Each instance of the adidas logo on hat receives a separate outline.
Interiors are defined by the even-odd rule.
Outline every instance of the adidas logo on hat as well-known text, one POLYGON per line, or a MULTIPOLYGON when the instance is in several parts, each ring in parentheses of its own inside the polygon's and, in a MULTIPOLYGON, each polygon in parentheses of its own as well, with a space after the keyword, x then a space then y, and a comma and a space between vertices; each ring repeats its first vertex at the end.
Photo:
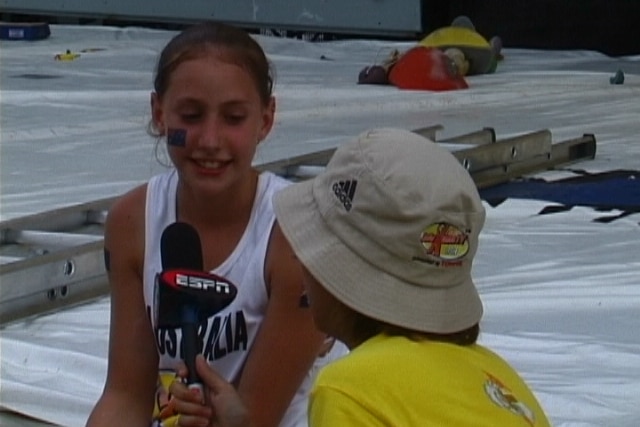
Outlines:
POLYGON ((346 181, 340 181, 333 184, 332 188, 335 195, 336 195, 347 211, 351 210, 353 200, 357 184, 357 180, 348 180, 346 181))

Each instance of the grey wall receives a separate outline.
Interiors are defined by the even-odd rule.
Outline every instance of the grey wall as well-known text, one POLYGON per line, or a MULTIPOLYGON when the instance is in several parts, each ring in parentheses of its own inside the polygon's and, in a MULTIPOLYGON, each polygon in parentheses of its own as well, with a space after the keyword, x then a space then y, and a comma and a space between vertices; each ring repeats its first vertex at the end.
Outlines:
POLYGON ((422 17, 421 0, 0 0, 0 12, 5 13, 37 15, 68 16, 117 20, 135 20, 157 22, 173 22, 177 23, 197 21, 208 19, 224 21, 246 27, 261 28, 280 28, 284 29, 379 35, 409 35, 422 32, 422 17))

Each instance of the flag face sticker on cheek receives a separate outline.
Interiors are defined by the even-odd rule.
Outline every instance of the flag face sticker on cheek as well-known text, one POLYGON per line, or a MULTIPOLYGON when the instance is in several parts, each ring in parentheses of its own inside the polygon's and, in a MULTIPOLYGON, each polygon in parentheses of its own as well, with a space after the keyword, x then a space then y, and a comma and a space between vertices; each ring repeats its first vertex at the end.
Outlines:
POLYGON ((167 144, 171 146, 182 147, 186 145, 186 129, 168 129, 167 136, 167 144))

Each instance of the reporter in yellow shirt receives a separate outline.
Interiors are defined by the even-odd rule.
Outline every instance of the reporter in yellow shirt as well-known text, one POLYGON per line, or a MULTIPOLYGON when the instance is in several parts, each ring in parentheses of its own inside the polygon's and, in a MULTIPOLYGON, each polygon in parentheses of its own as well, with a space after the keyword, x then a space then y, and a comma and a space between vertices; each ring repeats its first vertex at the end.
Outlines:
MULTIPOLYGON (((471 176, 448 150, 411 132, 397 129, 372 129, 339 147, 324 171, 313 179, 292 185, 276 194, 273 201, 277 220, 302 267, 304 291, 317 328, 345 343, 352 352, 321 369, 310 394, 309 423, 310 427, 473 427, 546 427, 550 424, 532 391, 505 360, 477 343, 483 306, 470 273, 486 212, 471 176)), ((236 391, 199 358, 197 368, 208 390, 206 408, 201 411, 214 426, 251 426, 236 391)), ((196 418, 189 414, 189 398, 179 386, 177 412, 185 414, 185 426, 196 418)))
POLYGON ((504 426, 550 426, 535 397, 516 372, 497 355, 477 344, 465 345, 453 344, 429 339, 381 333, 355 347, 349 355, 331 364, 320 372, 310 398, 310 426, 418 426, 422 427, 463 426, 489 427, 504 426))

